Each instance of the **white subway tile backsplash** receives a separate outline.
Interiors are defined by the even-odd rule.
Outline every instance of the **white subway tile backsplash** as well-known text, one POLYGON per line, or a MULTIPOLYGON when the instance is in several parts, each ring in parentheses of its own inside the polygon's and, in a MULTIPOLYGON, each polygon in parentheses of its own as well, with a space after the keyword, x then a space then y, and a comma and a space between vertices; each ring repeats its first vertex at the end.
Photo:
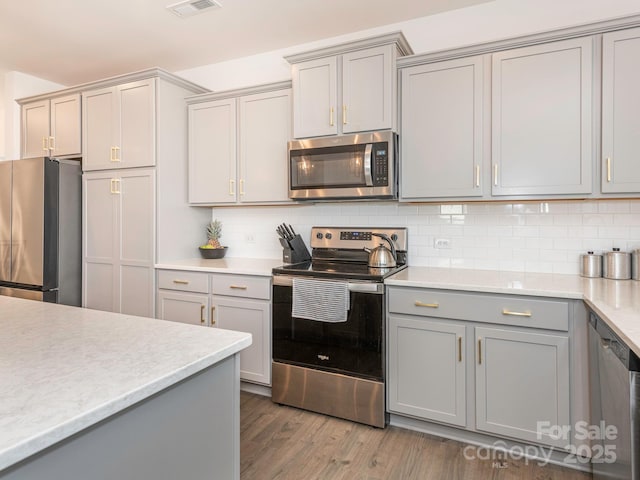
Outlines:
POLYGON ((324 203, 294 206, 214 208, 211 216, 223 222, 223 243, 229 246, 228 257, 281 258, 281 250, 274 227, 283 222, 291 224, 309 244, 310 228, 315 225, 338 226, 407 226, 409 233, 409 261, 411 265, 535 272, 545 272, 577 274, 579 270, 579 255, 589 250, 600 252, 616 247, 626 250, 640 247, 640 200, 603 200, 503 203, 435 204, 401 204, 390 202, 358 203, 324 203), (451 249, 434 249, 435 238, 450 238, 451 249), (246 241, 252 235, 254 242, 246 241))

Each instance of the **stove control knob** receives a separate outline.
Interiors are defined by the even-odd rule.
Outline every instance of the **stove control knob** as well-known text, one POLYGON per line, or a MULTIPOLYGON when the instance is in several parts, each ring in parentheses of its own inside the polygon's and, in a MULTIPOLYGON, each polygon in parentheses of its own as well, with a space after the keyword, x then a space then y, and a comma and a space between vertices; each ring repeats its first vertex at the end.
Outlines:
POLYGON ((323 238, 323 234, 320 232, 319 232, 316 234, 316 238, 320 240, 323 238))
POLYGON ((327 232, 325 236, 326 238, 326 239, 330 240, 332 237, 332 235, 329 231, 328 234, 327 232))
POLYGON ((397 241, 398 238, 397 233, 396 235, 395 233, 391 235, 391 238, 394 242, 397 241))

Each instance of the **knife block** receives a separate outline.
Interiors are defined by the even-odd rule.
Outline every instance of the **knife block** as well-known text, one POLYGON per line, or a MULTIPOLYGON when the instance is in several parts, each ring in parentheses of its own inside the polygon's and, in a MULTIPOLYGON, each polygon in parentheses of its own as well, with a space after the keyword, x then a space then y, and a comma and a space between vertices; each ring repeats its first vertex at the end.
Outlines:
POLYGON ((289 264, 301 263, 311 260, 311 256, 302 238, 298 233, 292 239, 287 242, 289 246, 283 248, 283 262, 289 264))

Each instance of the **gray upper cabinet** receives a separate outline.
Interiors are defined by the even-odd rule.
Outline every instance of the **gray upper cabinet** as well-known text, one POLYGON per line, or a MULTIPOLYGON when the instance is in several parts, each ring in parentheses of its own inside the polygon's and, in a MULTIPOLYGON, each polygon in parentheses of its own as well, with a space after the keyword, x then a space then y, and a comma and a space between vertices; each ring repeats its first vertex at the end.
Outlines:
POLYGON ((481 197, 483 193, 483 113, 488 108, 484 99, 483 65, 486 57, 476 56, 461 59, 418 65, 401 69, 401 182, 401 200, 410 201, 434 198, 459 197, 481 197))
POLYGON ((540 195, 589 194, 592 190, 592 109, 593 37, 587 37, 509 50, 493 54, 492 63, 492 195, 540 195))
POLYGON ((292 65, 293 111, 293 137, 302 138, 389 129, 395 130, 397 122, 396 107, 397 82, 395 65, 397 57, 413 53, 401 32, 390 34, 286 57, 292 65))
POLYGON ((146 79, 120 85, 83 92, 83 150, 85 154, 83 165, 83 171, 149 166, 155 166, 155 153, 156 85, 154 79, 146 79))
POLYGON ((640 28, 603 34, 602 110, 602 193, 636 193, 640 191, 640 28))
POLYGON ((22 104, 21 109, 22 120, 21 157, 26 158, 42 156, 53 156, 57 157, 75 155, 81 155, 81 103, 79 94, 71 94, 22 104))
POLYGON ((188 99, 189 125, 189 203, 197 205, 236 204, 246 203, 268 204, 289 202, 288 192, 287 143, 291 137, 291 90, 289 81, 239 90, 194 96, 188 99))

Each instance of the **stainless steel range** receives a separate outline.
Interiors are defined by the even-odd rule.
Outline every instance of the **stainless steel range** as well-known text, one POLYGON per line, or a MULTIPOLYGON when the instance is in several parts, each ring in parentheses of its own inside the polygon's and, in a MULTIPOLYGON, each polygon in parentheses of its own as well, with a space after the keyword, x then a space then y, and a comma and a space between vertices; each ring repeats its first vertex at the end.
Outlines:
POLYGON ((273 334, 272 401, 384 428, 388 418, 385 412, 385 334, 386 328, 384 279, 407 267, 407 228, 337 227, 313 227, 311 233, 312 260, 308 262, 273 268, 273 334), (383 268, 369 267, 370 251, 388 247, 385 236, 390 239, 395 249, 396 266, 383 268))

